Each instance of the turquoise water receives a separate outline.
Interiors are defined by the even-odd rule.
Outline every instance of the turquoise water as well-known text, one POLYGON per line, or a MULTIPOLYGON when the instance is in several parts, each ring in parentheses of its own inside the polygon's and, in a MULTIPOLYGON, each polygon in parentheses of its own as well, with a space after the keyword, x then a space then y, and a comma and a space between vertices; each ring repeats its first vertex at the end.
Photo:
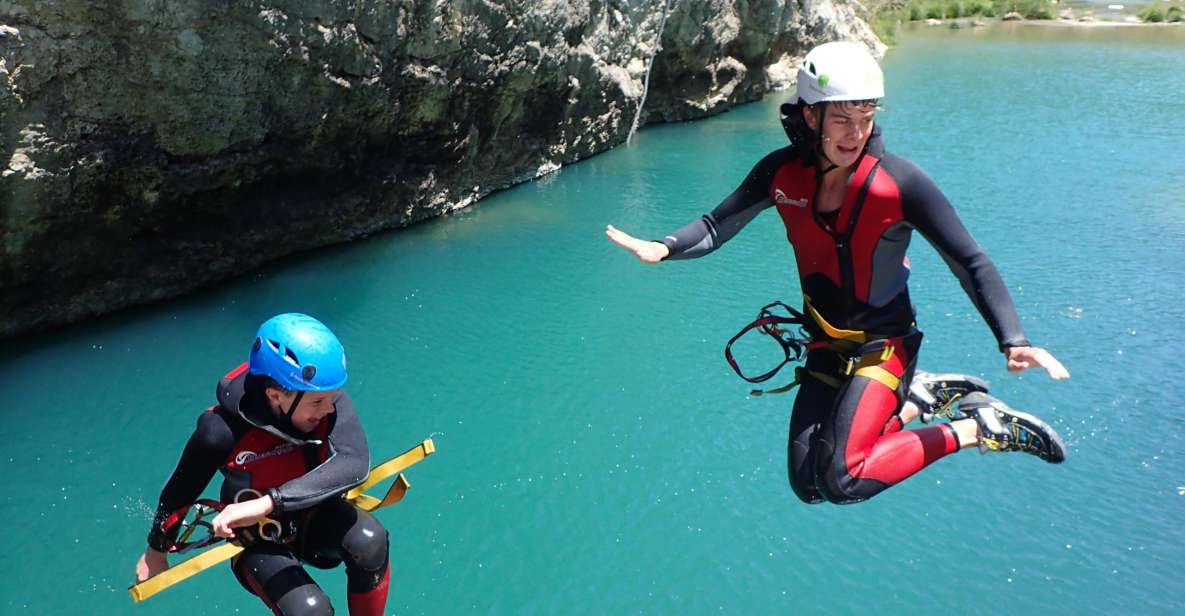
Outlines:
MULTIPOLYGON (((722 345, 763 303, 799 292, 781 223, 767 212, 722 251, 701 261, 644 267, 602 239, 606 222, 651 238, 691 220, 732 189, 759 157, 782 144, 774 99, 698 123, 648 128, 636 143, 492 197, 471 211, 352 245, 292 259, 190 297, 4 345, 0 358, 5 398, 0 516, 9 557, 0 562, 0 614, 263 613, 224 569, 209 571, 134 608, 126 592, 156 498, 218 376, 243 359, 256 324, 276 312, 301 309, 321 317, 340 334, 351 354, 351 387, 376 457, 396 453, 432 435, 439 453, 408 472, 414 487, 401 505, 379 513, 394 537, 392 612, 403 614, 747 613, 992 612, 1167 614, 1185 610, 1183 497, 1185 424, 1180 411, 1185 274, 1185 29, 987 29, 907 31, 885 61, 889 90, 882 119, 889 148, 918 162, 939 182, 1003 272, 1030 336, 1063 359, 1075 378, 1056 384, 1039 375, 1007 376, 988 330, 931 248, 916 239, 912 291, 926 335, 921 367, 983 374, 1002 397, 1051 421, 1069 443, 1069 460, 1059 468, 1026 456, 959 453, 863 505, 807 507, 794 500, 784 479, 788 397, 751 398, 720 357, 722 345)), ((344 613, 344 575, 339 571, 313 572, 344 613)))

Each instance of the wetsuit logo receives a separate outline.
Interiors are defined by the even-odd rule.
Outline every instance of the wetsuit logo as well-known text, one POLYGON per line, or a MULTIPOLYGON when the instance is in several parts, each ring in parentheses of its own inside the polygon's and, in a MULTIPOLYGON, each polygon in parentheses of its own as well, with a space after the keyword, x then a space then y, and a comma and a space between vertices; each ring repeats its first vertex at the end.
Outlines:
POLYGON ((805 208, 807 206, 808 200, 804 198, 802 199, 792 199, 785 195, 785 193, 780 189, 775 189, 775 203, 781 205, 786 204, 801 208, 805 208))
POLYGON ((284 444, 262 453, 258 453, 248 450, 241 451, 236 454, 234 460, 236 464, 241 466, 253 462, 284 454, 292 451, 298 447, 292 444, 284 444))

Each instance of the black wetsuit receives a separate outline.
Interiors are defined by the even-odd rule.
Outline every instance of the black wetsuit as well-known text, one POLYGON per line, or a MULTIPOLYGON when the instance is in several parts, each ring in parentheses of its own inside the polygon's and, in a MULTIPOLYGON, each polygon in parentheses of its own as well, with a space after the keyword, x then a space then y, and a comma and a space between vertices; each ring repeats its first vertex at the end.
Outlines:
POLYGON ((229 504, 270 493, 276 507, 269 516, 282 524, 286 542, 256 541, 234 560, 233 570, 245 588, 260 596, 277 615, 316 615, 334 613, 327 598, 301 565, 301 561, 326 569, 345 561, 351 614, 382 613, 389 581, 388 534, 376 518, 341 499, 344 492, 367 479, 370 461, 367 443, 351 400, 344 391, 334 400, 335 412, 327 415, 311 433, 303 433, 272 415, 260 382, 246 373, 245 363, 218 382, 218 404, 202 413, 176 467, 161 494, 148 545, 163 552, 167 539, 163 524, 173 512, 195 501, 218 470, 224 474, 220 500, 229 504))
MULTIPOLYGON (((804 378, 792 412, 788 450, 789 481, 796 494, 805 502, 854 502, 867 499, 958 448, 958 438, 949 424, 902 432, 899 413, 914 367, 922 334, 914 327, 914 312, 907 288, 909 262, 905 254, 913 230, 919 231, 939 251, 995 335, 1000 348, 1029 345, 1009 295, 993 263, 971 237, 944 196, 928 176, 909 161, 884 151, 878 128, 874 132, 847 185, 841 207, 829 216, 818 213, 815 202, 820 180, 815 166, 790 146, 763 157, 734 192, 710 213, 661 240, 670 250, 669 260, 702 257, 720 247, 765 209, 777 208, 796 258, 806 313, 814 317, 808 329, 819 340, 836 340, 848 335, 892 347, 876 367, 885 371, 881 379, 839 374, 839 387, 816 378, 804 378)), ((815 373, 837 374, 842 361, 833 350, 819 349, 809 352, 805 369, 815 373)))

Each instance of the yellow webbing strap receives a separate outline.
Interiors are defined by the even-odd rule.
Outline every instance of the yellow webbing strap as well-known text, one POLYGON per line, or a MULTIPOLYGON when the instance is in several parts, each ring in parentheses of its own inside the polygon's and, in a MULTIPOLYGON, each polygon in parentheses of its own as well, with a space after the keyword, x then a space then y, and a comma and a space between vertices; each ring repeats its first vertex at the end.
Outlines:
MULTIPOLYGON (((371 469, 366 481, 347 492, 344 498, 365 511, 372 511, 398 503, 405 495, 411 484, 400 472, 424 459, 435 452, 434 442, 429 438, 405 452, 371 469), (392 476, 398 475, 382 500, 363 493, 367 489, 392 476)), ((138 603, 158 593, 168 587, 184 580, 203 570, 234 557, 244 549, 236 543, 227 543, 217 547, 206 550, 196 556, 178 564, 155 576, 129 587, 129 592, 134 602, 138 603)))
POLYGON ((199 572, 220 563, 233 557, 242 551, 243 547, 237 544, 227 543, 202 552, 196 556, 174 566, 144 581, 130 587, 129 592, 134 602, 138 603, 147 599, 168 587, 189 578, 199 572))
POLYGON ((860 343, 867 342, 866 332, 855 330, 846 330, 833 327, 814 307, 810 300, 809 296, 804 295, 804 304, 810 316, 819 326, 829 338, 860 343))
POLYGON ((418 445, 399 455, 371 469, 366 481, 347 492, 345 498, 367 511, 371 511, 397 503, 401 500, 411 484, 401 475, 397 478, 382 500, 366 495, 364 491, 407 468, 421 461, 435 452, 434 442, 429 438, 418 445))
POLYGON ((867 366, 858 369, 854 372, 856 376, 862 376, 873 380, 883 384, 891 390, 896 391, 899 384, 899 378, 894 375, 890 372, 879 366, 867 366))
POLYGON ((355 498, 350 499, 353 504, 363 510, 369 512, 395 504, 401 501, 411 486, 410 482, 401 474, 398 474, 392 486, 382 500, 365 494, 358 494, 355 498))
POLYGON ((768 390, 754 389, 750 390, 750 396, 757 397, 764 395, 772 395, 784 393, 792 390, 800 384, 800 380, 797 376, 794 380, 786 385, 773 389, 768 390))
POLYGON ((816 379, 829 386, 835 389, 839 389, 843 384, 841 380, 831 375, 822 372, 811 370, 807 370, 806 372, 816 379))

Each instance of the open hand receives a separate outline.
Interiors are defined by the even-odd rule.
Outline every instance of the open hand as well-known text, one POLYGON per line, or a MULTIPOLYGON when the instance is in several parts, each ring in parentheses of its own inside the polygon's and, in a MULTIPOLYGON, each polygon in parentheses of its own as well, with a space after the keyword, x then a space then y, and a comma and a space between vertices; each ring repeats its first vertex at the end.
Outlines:
POLYGON ((1041 347, 1019 346, 1007 348, 1007 370, 1014 373, 1018 373, 1035 366, 1045 369, 1053 380, 1067 379, 1071 376, 1068 370, 1051 354, 1041 347))
POLYGON ((633 253, 642 261, 646 263, 657 263, 667 256, 670 252, 666 245, 659 242, 641 240, 613 227, 609 224, 606 229, 606 234, 609 239, 626 250, 633 253))

